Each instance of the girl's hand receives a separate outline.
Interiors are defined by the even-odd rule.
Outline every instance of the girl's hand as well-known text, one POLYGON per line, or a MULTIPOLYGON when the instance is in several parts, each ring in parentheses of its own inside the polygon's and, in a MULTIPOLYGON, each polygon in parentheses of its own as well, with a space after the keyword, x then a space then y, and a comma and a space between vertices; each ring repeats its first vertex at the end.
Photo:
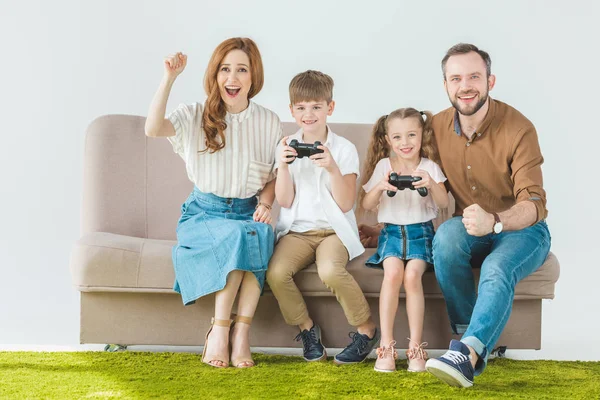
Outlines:
POLYGON ((390 176, 393 171, 389 170, 386 174, 384 178, 380 181, 376 188, 381 192, 386 191, 390 191, 397 192, 398 190, 397 188, 389 183, 390 177, 390 176))
POLYGON ((287 168, 289 163, 295 160, 297 155, 297 152, 291 147, 287 145, 287 140, 290 136, 283 137, 280 143, 283 145, 283 150, 281 155, 280 160, 279 168, 287 168))
POLYGON ((413 182, 413 186, 416 188, 426 187, 429 190, 431 190, 432 185, 437 184, 431 177, 427 171, 422 170, 418 169, 413 172, 412 177, 417 177, 415 176, 421 177, 421 180, 417 182, 413 182))
POLYGON ((309 158, 313 161, 313 164, 319 167, 325 168, 330 174, 338 167, 330 152, 328 148, 322 145, 317 147, 325 152, 321 153, 315 154, 309 158))
POLYGON ((180 52, 170 55, 164 58, 164 62, 165 76, 173 80, 185 69, 187 62, 187 56, 180 52))
POLYGON ((255 211, 253 215, 253 220, 256 222, 260 222, 268 224, 271 224, 272 219, 271 216, 271 211, 266 205, 260 204, 255 211))

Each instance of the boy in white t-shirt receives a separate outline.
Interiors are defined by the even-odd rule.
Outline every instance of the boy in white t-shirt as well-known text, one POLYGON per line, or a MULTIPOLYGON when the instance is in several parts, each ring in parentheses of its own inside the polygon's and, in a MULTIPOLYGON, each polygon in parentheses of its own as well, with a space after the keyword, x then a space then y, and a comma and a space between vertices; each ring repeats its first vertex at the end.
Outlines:
POLYGON ((311 318, 302 295, 294 281, 294 275, 315 262, 319 276, 323 283, 332 290, 342 307, 349 323, 358 329, 351 336, 353 342, 333 358, 336 364, 349 364, 363 361, 379 340, 379 331, 372 320, 369 306, 358 284, 346 269, 347 262, 363 253, 353 208, 359 171, 359 160, 356 148, 350 141, 332 132, 327 125, 327 116, 332 114, 335 104, 332 99, 333 79, 322 72, 308 70, 295 76, 289 85, 291 113, 300 128, 296 134, 282 139, 277 149, 276 164, 277 171, 276 194, 281 210, 276 228, 277 243, 267 271, 267 281, 278 302, 287 324, 299 326, 300 331, 295 340, 302 340, 305 361, 317 361, 326 359, 327 355, 321 340, 321 329, 311 318), (293 139, 300 143, 311 144, 318 141, 323 145, 316 147, 323 152, 308 157, 296 158, 300 154, 290 145, 293 139))

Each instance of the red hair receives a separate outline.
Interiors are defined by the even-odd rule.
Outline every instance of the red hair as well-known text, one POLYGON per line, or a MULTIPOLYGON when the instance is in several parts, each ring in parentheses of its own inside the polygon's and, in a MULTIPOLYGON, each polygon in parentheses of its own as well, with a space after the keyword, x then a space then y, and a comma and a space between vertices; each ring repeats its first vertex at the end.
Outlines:
POLYGON ((246 53, 249 59, 249 68, 252 84, 248 94, 248 99, 252 98, 259 93, 262 88, 264 81, 264 73, 261 55, 255 42, 248 38, 242 38, 238 37, 228 39, 217 46, 212 55, 205 73, 204 82, 204 86, 207 96, 202 118, 202 124, 206 137, 206 148, 199 152, 204 152, 208 151, 211 153, 217 152, 225 147, 225 132, 227 125, 225 121, 226 109, 225 104, 221 97, 220 89, 217 83, 217 76, 221 64, 226 55, 233 50, 240 50, 246 53))

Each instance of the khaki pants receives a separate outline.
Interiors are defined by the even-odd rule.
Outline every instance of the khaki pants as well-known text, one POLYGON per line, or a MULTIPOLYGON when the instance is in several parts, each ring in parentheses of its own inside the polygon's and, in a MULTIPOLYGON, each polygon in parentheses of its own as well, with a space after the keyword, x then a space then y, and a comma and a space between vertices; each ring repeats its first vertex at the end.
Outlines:
POLYGON ((353 326, 358 326, 366 322, 370 316, 370 309, 362 291, 352 276, 347 272, 346 267, 349 258, 347 250, 333 230, 328 229, 310 231, 301 233, 291 232, 280 239, 276 246, 267 271, 267 281, 278 302, 285 321, 291 325, 298 325, 308 319, 309 315, 302 295, 293 279, 295 274, 312 264, 316 262, 318 274, 323 283, 333 292, 341 305, 348 321, 353 326))

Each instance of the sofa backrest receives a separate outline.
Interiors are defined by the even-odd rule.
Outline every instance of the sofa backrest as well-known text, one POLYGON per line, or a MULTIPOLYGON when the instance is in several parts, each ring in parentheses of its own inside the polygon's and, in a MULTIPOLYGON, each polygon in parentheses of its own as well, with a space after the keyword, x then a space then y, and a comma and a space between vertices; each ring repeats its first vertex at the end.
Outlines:
MULTIPOLYGON (((147 138, 144 133, 145 117, 125 115, 107 115, 98 118, 91 123, 87 130, 85 146, 82 218, 82 232, 108 232, 131 236, 155 239, 175 239, 175 229, 180 213, 180 207, 193 188, 193 184, 188 180, 183 160, 174 152, 167 139, 147 138)), ((336 133, 350 140, 356 145, 361 162, 361 166, 367 151, 372 124, 360 124, 330 123, 330 127, 336 133)), ((283 123, 284 135, 292 135, 298 127, 293 123, 283 123)), ((274 206, 274 222, 278 213, 278 207, 274 206)), ((373 222, 375 216, 371 215, 366 222, 373 222)))

